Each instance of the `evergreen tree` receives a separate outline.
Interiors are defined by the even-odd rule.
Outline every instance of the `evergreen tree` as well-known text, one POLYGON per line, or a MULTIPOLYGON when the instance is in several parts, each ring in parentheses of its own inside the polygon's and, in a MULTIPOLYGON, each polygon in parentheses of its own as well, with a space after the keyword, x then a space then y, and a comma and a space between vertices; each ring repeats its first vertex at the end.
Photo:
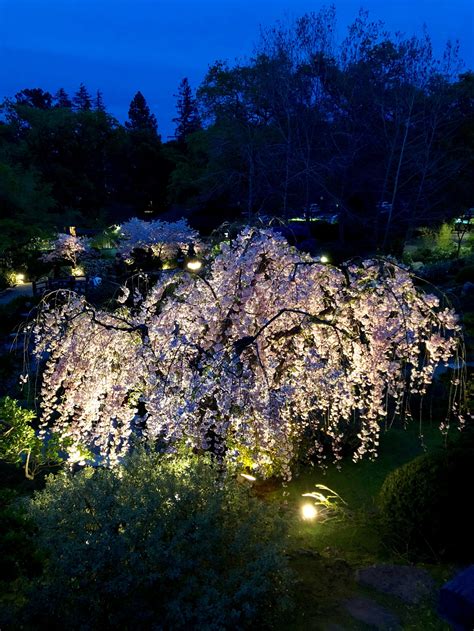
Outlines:
POLYGON ((191 87, 186 77, 181 80, 177 97, 177 111, 178 115, 173 120, 176 124, 175 136, 179 143, 184 143, 189 135, 202 127, 196 100, 193 96, 191 87))
POLYGON ((135 95, 130 104, 128 115, 129 120, 125 122, 125 127, 132 131, 141 131, 152 132, 152 134, 157 135, 157 123, 155 115, 151 113, 149 106, 148 106, 144 97, 139 90, 135 95))
POLYGON ((54 97, 55 103, 55 107, 60 108, 72 108, 72 102, 64 89, 60 88, 57 92, 54 97))
POLYGON ((83 83, 81 83, 79 89, 76 93, 73 99, 73 103, 76 109, 80 111, 90 111, 92 107, 92 100, 90 95, 87 89, 83 83))
POLYGON ((19 92, 15 96, 15 100, 18 105, 24 105, 35 108, 44 110, 51 109, 53 97, 50 93, 39 88, 34 88, 32 89, 25 89, 19 92))
POLYGON ((101 112, 105 112, 106 110, 105 103, 104 105, 103 95, 101 91, 102 90, 97 90, 96 96, 94 100, 94 106, 96 111, 101 112))

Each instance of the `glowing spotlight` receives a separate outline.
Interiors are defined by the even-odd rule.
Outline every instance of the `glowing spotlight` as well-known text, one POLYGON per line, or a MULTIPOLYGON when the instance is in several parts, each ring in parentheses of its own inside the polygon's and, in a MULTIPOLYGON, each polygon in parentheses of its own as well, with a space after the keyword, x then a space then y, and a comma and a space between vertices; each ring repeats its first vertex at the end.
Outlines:
POLYGON ((307 503, 301 507, 301 515, 304 521, 312 521, 317 518, 318 513, 317 509, 313 504, 307 503))
POLYGON ((253 476, 249 474, 243 473, 241 473, 240 476, 249 481, 252 482, 256 481, 256 477, 253 476))
POLYGON ((329 257, 325 255, 322 255, 320 258, 320 262, 324 264, 329 263, 329 257))
POLYGON ((24 284, 25 280, 25 274, 21 273, 15 273, 15 283, 19 285, 24 284))
POLYGON ((72 270, 72 275, 76 277, 82 276, 84 275, 84 271, 83 268, 79 267, 74 267, 72 270))
POLYGON ((187 268, 191 271, 196 272, 194 271, 199 271, 202 267, 202 262, 198 259, 190 259, 186 264, 187 268))

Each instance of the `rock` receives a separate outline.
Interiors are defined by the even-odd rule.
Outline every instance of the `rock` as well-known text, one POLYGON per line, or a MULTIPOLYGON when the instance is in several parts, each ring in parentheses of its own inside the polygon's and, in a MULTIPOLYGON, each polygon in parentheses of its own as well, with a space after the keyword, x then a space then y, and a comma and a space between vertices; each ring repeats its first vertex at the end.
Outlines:
POLYGON ((357 620, 376 629, 387 631, 396 631, 401 629, 399 620, 395 614, 377 603, 367 598, 355 597, 348 600, 344 601, 344 607, 351 616, 357 620))
POLYGON ((357 581, 361 584, 372 588, 380 592, 394 596, 400 599, 407 604, 417 604, 422 600, 434 592, 435 584, 434 580, 428 572, 421 568, 411 566, 385 565, 376 565, 358 570, 357 575, 357 581))
POLYGON ((450 581, 441 588, 439 596, 439 614, 454 625, 460 625, 462 629, 474 629, 474 565, 471 566, 459 573, 450 581))

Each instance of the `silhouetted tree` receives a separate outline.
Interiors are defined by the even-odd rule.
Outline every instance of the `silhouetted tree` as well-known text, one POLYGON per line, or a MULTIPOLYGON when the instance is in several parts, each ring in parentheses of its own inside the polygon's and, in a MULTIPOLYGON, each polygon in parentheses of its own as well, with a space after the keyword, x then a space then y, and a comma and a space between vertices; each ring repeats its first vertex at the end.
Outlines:
POLYGON ((73 103, 76 110, 81 111, 90 111, 92 108, 92 100, 90 95, 87 89, 83 83, 81 83, 79 89, 75 94, 73 99, 73 103))
POLYGON ((173 120, 176 124, 175 137, 179 143, 184 144, 189 135, 197 131, 202 127, 196 100, 193 96, 191 87, 187 78, 185 76, 182 80, 179 86, 177 98, 177 115, 173 120))
POLYGON ((131 131, 151 132, 157 135, 157 123, 155 115, 150 110, 142 93, 138 91, 133 98, 130 104, 128 115, 128 121, 125 122, 125 127, 131 131))
POLYGON ((106 110, 105 103, 104 105, 103 95, 101 91, 102 90, 97 90, 96 96, 94 100, 94 109, 99 112, 105 112, 106 110))
POLYGON ((54 99, 55 101, 55 107, 62 108, 66 108, 71 109, 73 104, 65 90, 62 88, 60 88, 55 95, 54 99))
POLYGON ((14 96, 17 104, 45 110, 52 107, 53 98, 50 93, 39 88, 32 89, 25 89, 19 92, 14 96))

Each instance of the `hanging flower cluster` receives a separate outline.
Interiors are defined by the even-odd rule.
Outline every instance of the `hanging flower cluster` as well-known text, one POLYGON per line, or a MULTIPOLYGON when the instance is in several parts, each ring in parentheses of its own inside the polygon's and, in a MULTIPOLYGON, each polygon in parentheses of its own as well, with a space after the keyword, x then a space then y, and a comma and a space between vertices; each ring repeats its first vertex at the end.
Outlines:
POLYGON ((176 222, 168 222, 157 220, 147 222, 137 218, 133 218, 121 225, 121 240, 119 244, 119 252, 125 258, 132 258, 134 249, 144 249, 151 248, 154 255, 163 261, 167 261, 176 258, 179 248, 184 248, 198 241, 199 237, 198 233, 189 227, 186 220, 182 219, 176 222))
POLYGON ((418 292, 408 272, 396 264, 372 260, 339 269, 322 264, 289 246, 284 239, 273 231, 245 229, 231 245, 224 243, 205 277, 183 272, 164 275, 133 312, 122 307, 114 314, 93 309, 82 298, 72 295, 57 308, 44 311, 36 326, 36 354, 45 358, 42 391, 43 421, 53 425, 55 430, 95 449, 111 463, 129 450, 132 435, 156 441, 165 449, 174 450, 183 442, 198 450, 210 450, 226 464, 237 463, 263 473, 277 469, 288 476, 292 459, 303 437, 313 436, 315 454, 323 455, 323 444, 331 443, 334 457, 339 460, 348 427, 357 432, 359 445, 353 458, 376 455, 381 424, 389 414, 401 413, 408 393, 424 394, 433 377, 434 369, 457 352, 459 326, 454 312, 440 307, 438 297, 418 292))
POLYGON ((79 237, 63 233, 59 233, 53 244, 53 250, 42 257, 44 261, 48 262, 63 261, 68 261, 75 268, 77 265, 79 258, 89 253, 90 249, 89 240, 84 237, 79 237))

